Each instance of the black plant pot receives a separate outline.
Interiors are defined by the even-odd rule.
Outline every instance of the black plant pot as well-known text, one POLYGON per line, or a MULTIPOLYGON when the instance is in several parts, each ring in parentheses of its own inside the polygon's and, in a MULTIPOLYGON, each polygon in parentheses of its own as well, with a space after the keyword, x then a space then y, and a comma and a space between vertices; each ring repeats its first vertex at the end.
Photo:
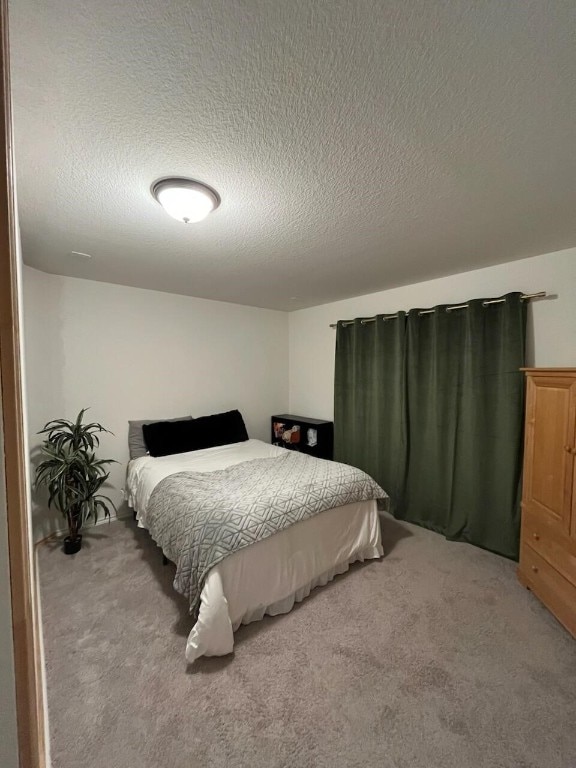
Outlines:
POLYGON ((64 539, 63 550, 65 554, 70 555, 76 554, 81 548, 82 544, 82 535, 78 534, 76 539, 74 541, 68 536, 64 539))

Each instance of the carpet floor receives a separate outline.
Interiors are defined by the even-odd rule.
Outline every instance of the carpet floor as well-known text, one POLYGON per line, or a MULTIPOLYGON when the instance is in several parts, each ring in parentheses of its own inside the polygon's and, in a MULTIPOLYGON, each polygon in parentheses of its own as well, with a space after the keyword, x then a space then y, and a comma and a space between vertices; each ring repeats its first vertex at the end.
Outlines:
POLYGON ((431 532, 384 517, 383 538, 387 554, 384 559, 356 566, 313 594, 289 614, 242 627, 237 634, 234 656, 199 660, 189 667, 184 660, 185 640, 191 625, 184 600, 172 590, 173 566, 162 567, 159 549, 130 521, 119 521, 86 531, 83 551, 67 558, 53 545, 40 546, 39 553, 53 768, 325 768, 574 768, 576 764, 576 642, 515 578, 515 564, 469 545, 449 542, 431 532))

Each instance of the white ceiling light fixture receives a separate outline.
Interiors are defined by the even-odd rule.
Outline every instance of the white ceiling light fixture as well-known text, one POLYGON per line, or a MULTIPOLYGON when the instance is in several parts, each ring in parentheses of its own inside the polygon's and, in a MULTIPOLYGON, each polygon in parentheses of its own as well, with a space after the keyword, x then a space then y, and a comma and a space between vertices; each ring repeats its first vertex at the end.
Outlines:
POLYGON ((204 183, 186 178, 163 178, 155 181, 151 188, 152 195, 162 206, 169 215, 176 219, 185 223, 195 223, 204 219, 220 205, 221 199, 216 191, 204 183))

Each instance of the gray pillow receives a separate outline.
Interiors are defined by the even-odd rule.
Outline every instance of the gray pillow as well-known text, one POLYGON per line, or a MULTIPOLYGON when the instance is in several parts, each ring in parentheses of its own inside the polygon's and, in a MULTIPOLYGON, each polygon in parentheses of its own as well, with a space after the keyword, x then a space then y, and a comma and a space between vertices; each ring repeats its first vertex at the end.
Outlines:
POLYGON ((144 439, 142 425, 163 421, 168 421, 172 422, 179 421, 192 420, 193 416, 186 416, 169 419, 155 419, 133 420, 129 421, 128 443, 130 458, 131 460, 137 458, 148 456, 148 451, 144 439))

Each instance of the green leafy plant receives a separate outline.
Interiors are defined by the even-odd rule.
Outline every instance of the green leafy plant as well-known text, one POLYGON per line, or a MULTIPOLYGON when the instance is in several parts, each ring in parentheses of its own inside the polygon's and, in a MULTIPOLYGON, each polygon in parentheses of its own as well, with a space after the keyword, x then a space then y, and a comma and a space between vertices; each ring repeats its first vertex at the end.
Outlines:
POLYGON ((111 459, 96 459, 95 449, 99 446, 101 433, 111 433, 98 423, 82 423, 86 409, 82 409, 75 422, 64 419, 49 421, 38 434, 47 436, 42 446, 42 453, 45 458, 36 468, 36 486, 45 485, 48 491, 48 508, 55 507, 66 519, 69 531, 69 540, 74 543, 80 538, 79 532, 88 519, 92 518, 97 522, 100 511, 106 517, 110 517, 110 508, 117 509, 109 497, 99 492, 109 476, 106 466, 116 462, 111 459))

